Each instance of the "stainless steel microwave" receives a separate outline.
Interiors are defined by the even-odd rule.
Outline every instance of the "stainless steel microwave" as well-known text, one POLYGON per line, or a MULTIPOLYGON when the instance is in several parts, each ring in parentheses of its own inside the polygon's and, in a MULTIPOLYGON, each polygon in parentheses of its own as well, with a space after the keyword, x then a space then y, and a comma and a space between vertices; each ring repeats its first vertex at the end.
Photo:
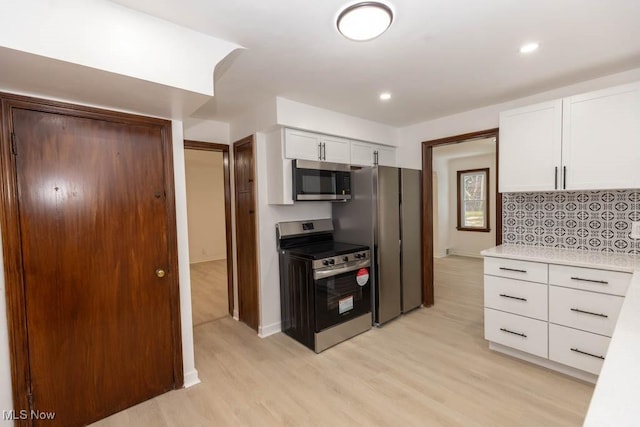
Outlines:
POLYGON ((325 162, 301 160, 293 160, 293 175, 292 184, 294 201, 345 201, 351 199, 351 171, 349 165, 325 162))

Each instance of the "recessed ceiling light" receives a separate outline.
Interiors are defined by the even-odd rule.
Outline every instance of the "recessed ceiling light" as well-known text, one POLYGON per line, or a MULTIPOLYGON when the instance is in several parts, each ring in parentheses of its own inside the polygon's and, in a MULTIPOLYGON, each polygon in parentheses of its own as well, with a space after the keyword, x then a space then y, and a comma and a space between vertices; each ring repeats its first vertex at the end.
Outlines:
POLYGON ((391 24, 393 19, 393 13, 390 7, 385 4, 375 1, 367 1, 354 4, 347 7, 340 12, 337 19, 337 27, 339 32, 347 38, 356 41, 365 41, 373 39, 384 33, 391 24))
POLYGON ((535 51, 539 48, 539 44, 535 42, 531 42, 533 43, 528 43, 521 46, 520 51, 522 53, 530 53, 535 51))
POLYGON ((384 101, 392 99, 391 98, 391 94, 387 92, 386 92, 379 94, 379 99, 384 101))

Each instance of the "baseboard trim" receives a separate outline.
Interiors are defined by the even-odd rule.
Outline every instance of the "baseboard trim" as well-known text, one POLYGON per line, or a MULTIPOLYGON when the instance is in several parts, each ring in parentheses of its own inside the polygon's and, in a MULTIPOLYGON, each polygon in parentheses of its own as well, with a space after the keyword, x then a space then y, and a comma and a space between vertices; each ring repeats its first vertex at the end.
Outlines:
POLYGON ((265 327, 261 326, 259 328, 259 337, 264 338, 275 334, 281 332, 281 322, 277 322, 270 325, 264 326, 265 327))
POLYGON ((541 366, 584 381, 595 384, 599 376, 590 373, 537 356, 496 343, 492 342, 489 342, 489 348, 492 350, 541 366))
POLYGON ((190 261, 190 265, 193 265, 201 263, 216 261, 219 261, 226 260, 226 257, 219 258, 215 257, 216 258, 206 259, 201 259, 197 261, 190 261))
POLYGON ((450 249, 448 255, 452 255, 459 256, 477 258, 482 258, 484 257, 477 252, 475 252, 457 251, 457 250, 450 249))
POLYGON ((198 375, 198 371, 194 368, 193 370, 189 372, 184 374, 184 388, 188 388, 196 385, 200 383, 201 382, 198 375))

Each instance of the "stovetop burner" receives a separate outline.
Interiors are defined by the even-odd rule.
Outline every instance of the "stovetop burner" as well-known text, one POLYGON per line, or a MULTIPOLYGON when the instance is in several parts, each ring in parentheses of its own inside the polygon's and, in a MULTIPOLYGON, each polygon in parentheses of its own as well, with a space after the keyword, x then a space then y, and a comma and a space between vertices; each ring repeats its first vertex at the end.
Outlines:
POLYGON ((278 249, 283 253, 313 261, 313 268, 336 266, 355 261, 369 259, 370 255, 369 247, 365 245, 333 241, 333 226, 331 218, 322 220, 298 221, 278 223, 276 229, 278 245, 278 249))
POLYGON ((315 260, 354 253, 368 250, 368 246, 333 241, 325 242, 290 248, 286 251, 292 254, 310 259, 315 260))

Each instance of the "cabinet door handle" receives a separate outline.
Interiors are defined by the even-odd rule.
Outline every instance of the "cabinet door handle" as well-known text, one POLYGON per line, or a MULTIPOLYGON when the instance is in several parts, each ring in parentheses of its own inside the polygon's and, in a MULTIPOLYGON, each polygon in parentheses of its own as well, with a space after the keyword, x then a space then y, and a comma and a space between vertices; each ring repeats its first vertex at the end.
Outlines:
POLYGON ((326 160, 326 143, 322 143, 322 160, 326 160))
POLYGON ((525 298, 524 298, 512 296, 505 294, 499 294, 500 297, 502 297, 516 300, 525 301, 526 303, 527 299, 525 298))
POLYGON ((512 331, 509 330, 505 328, 500 328, 500 332, 501 331, 511 334, 519 336, 526 338, 527 338, 527 335, 525 334, 512 331))
POLYGON ((558 168, 556 165, 555 170, 555 178, 554 189, 558 190, 558 168))
POLYGON ((378 157, 379 155, 377 150, 373 152, 374 156, 374 165, 378 165, 379 163, 379 157, 378 157))
POLYGON ((322 160, 322 143, 318 143, 318 159, 321 160, 322 160))
POLYGON ((567 183, 566 175, 567 167, 565 166, 563 166, 563 189, 566 189, 566 181, 567 183))
POLYGON ((515 269, 503 267, 499 267, 500 270, 515 272, 523 273, 527 273, 527 271, 525 270, 515 269))
POLYGON ((571 308, 570 310, 575 312, 592 315, 595 316, 606 318, 610 317, 609 316, 604 314, 587 311, 575 308, 571 308))
POLYGON ((580 350, 577 348, 571 348, 570 350, 577 353, 589 356, 603 360, 606 358, 603 356, 597 355, 580 350))
POLYGON ((609 282, 602 280, 586 279, 578 277, 571 277, 571 280, 588 282, 592 283, 603 284, 608 284, 609 282))

